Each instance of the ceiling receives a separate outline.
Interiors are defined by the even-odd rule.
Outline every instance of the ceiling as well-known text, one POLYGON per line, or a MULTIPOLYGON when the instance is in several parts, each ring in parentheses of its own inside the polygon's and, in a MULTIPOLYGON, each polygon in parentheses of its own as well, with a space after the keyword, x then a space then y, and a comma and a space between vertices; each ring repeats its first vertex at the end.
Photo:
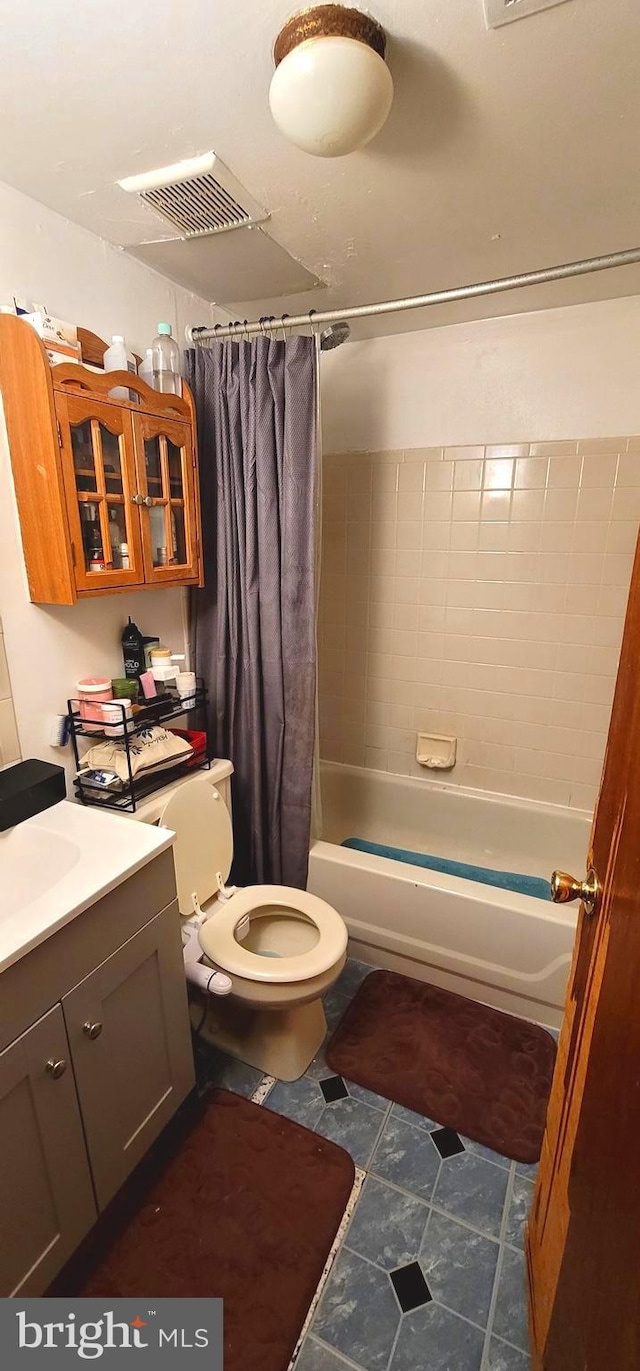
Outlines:
MULTIPOLYGON (((396 97, 388 124, 367 149, 341 160, 311 158, 283 140, 271 119, 268 106, 272 43, 296 0, 72 0, 0 0, 2 64, 0 178, 113 243, 138 250, 144 239, 170 237, 167 226, 116 185, 118 179, 213 149, 271 216, 265 227, 279 262, 252 287, 250 273, 223 265, 236 232, 207 239, 209 270, 202 273, 199 293, 223 301, 232 317, 331 308, 416 294, 640 245, 640 179, 638 175, 640 8, 635 0, 573 0, 497 30, 486 31, 481 0, 372 0, 372 11, 387 30, 396 97), (293 259, 293 287, 282 268, 287 254, 293 259), (261 299, 245 299, 246 289, 263 291, 261 299)), ((497 297, 368 321, 361 335, 640 292, 640 265, 497 297)))

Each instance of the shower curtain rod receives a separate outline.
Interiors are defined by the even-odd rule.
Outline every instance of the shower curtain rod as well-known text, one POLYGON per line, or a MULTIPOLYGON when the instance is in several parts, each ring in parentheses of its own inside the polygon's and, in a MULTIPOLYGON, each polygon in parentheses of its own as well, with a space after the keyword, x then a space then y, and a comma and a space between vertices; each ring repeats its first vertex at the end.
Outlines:
POLYGON ((185 330, 187 341, 193 344, 213 339, 244 338, 257 334, 268 334, 278 330, 323 325, 345 320, 365 318, 500 293, 524 287, 542 284, 640 262, 640 247, 553 267, 480 283, 432 292, 428 294, 339 309, 319 311, 312 310, 300 315, 265 316, 259 320, 234 322, 212 326, 188 326, 185 330))

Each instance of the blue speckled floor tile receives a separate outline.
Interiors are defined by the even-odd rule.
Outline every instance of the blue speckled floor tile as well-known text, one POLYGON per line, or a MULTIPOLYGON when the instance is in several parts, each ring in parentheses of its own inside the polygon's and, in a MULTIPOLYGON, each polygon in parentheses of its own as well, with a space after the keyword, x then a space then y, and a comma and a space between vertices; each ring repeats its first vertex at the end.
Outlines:
POLYGON ((293 1082, 278 1081, 266 1100, 266 1107, 312 1129, 319 1120, 325 1106, 325 1102, 318 1084, 307 1077, 303 1077, 293 1082))
POLYGON ((440 1157, 427 1131, 413 1126, 394 1116, 393 1111, 388 1117, 370 1165, 373 1173, 426 1200, 431 1198, 440 1165, 440 1157))
POLYGON ((373 1109, 357 1100, 348 1097, 333 1103, 327 1104, 315 1126, 315 1131, 330 1139, 348 1151, 357 1165, 366 1166, 371 1156, 384 1116, 378 1109, 373 1109))
POLYGON ((389 1271, 415 1260, 420 1252, 421 1243, 429 1214, 428 1206, 417 1198, 402 1193, 371 1177, 365 1183, 345 1239, 346 1246, 357 1253, 389 1271))
POLYGON ((484 1339, 483 1332, 434 1303, 424 1307, 404 1317, 389 1371, 480 1371, 484 1339))
MULTIPOLYGON (((489 1341, 488 1356, 486 1364, 486 1371, 529 1371, 531 1364, 529 1355, 512 1347, 493 1336, 489 1341)), ((317 1371, 324 1371, 322 1365, 317 1371)), ((327 1368, 327 1371, 332 1371, 332 1368, 327 1368)), ((314 1367, 309 1370, 314 1371, 314 1367)))
POLYGON ((425 1116, 415 1112, 399 1104, 393 1104, 392 1109, 392 1113, 395 1118, 409 1124, 427 1131, 432 1131, 440 1127, 440 1124, 425 1116))
POLYGON ((314 1319, 312 1329, 321 1339, 368 1371, 386 1371, 400 1317, 400 1312, 388 1275, 344 1248, 337 1258, 314 1319))
POLYGON ((469 1151, 444 1160, 433 1195, 433 1204, 474 1226, 490 1237, 498 1238, 500 1230, 509 1173, 469 1151))
POLYGON ((516 1163, 516 1170, 517 1174, 534 1181, 536 1180, 539 1168, 539 1162, 537 1163, 516 1163))
POLYGON ((498 1244, 478 1234, 447 1217, 432 1210, 423 1239, 420 1264, 434 1298, 456 1312, 485 1328, 487 1323, 499 1251, 498 1244))
POLYGON ((467 1150, 475 1155, 482 1157, 507 1170, 511 1168, 511 1160, 489 1148, 472 1140, 461 1134, 461 1137, 467 1150))
POLYGON ((494 1333, 523 1350, 528 1350, 527 1294, 526 1290, 524 1254, 505 1246, 502 1250, 501 1268, 498 1280, 498 1291, 493 1326, 494 1333))
POLYGON ((350 997, 343 994, 334 986, 328 991, 323 1000, 323 1005, 328 1028, 330 1033, 333 1033, 350 1002, 350 997))
POLYGON ((514 1174, 512 1194, 508 1212, 504 1240, 511 1245, 524 1249, 524 1241, 526 1224, 533 1200, 534 1190, 533 1182, 520 1175, 514 1174))
POLYGON ((312 1337, 307 1337, 304 1342, 295 1364, 295 1371, 348 1371, 349 1366, 354 1365, 353 1361, 347 1363, 333 1351, 312 1337))
POLYGON ((223 1088, 239 1094, 249 1099, 263 1078, 263 1072, 225 1053, 202 1039, 194 1036, 194 1052, 198 1089, 201 1094, 217 1087, 223 1088))
POLYGON ((390 1108, 390 1101, 383 1097, 345 1078, 345 1082, 351 1097, 369 1105, 379 1111, 386 1113, 390 1108))
POLYGON ((307 1068, 305 1074, 311 1078, 318 1080, 326 1078, 334 1074, 327 1064, 326 1059, 325 1050, 328 1037, 321 1047, 311 1063, 307 1068))
POLYGON ((365 979, 375 968, 354 958, 349 957, 334 986, 340 994, 345 995, 349 998, 353 997, 365 979))

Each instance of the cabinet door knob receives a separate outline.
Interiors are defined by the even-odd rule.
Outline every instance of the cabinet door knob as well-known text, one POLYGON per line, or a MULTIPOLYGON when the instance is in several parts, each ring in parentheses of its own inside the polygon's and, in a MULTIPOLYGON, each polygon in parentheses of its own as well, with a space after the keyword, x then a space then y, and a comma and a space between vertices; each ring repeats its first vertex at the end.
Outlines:
POLYGON ((65 1073, 67 1064, 65 1059, 61 1059, 57 1060, 51 1057, 46 1063, 46 1072, 50 1075, 53 1080, 57 1080, 65 1073))
POLYGON ((100 1021, 95 1021, 93 1022, 88 1020, 83 1025, 83 1032, 89 1039, 94 1040, 100 1036, 103 1026, 100 1021))
POLYGON ((136 493, 131 496, 131 502, 135 505, 140 505, 143 503, 143 499, 142 494, 136 493))
POLYGON ((147 495, 142 501, 146 507, 152 507, 154 502, 151 496, 147 495))

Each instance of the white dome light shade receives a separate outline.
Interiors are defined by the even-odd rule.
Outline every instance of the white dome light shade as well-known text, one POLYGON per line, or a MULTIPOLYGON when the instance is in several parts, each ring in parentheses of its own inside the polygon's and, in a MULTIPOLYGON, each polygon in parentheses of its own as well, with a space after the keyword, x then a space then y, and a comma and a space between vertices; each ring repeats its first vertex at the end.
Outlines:
POLYGON ((271 83, 269 99, 272 115, 278 127, 287 139, 306 152, 319 157, 338 157, 351 153, 367 144, 382 128, 390 111, 393 98, 393 80, 384 59, 366 43, 346 36, 324 35, 310 38, 290 50, 277 67, 271 83))

